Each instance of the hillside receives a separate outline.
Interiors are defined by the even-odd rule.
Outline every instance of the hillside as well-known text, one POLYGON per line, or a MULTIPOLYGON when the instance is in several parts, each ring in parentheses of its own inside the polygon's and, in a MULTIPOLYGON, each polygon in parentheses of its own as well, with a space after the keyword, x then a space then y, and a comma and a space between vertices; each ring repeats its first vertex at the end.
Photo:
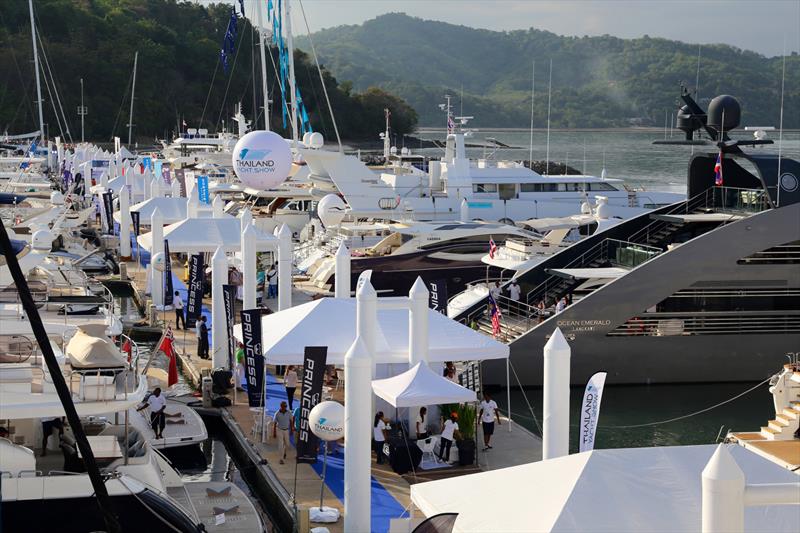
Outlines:
MULTIPOLYGON (((663 126, 666 110, 674 111, 681 81, 695 86, 698 45, 654 38, 622 39, 610 36, 592 37, 567 37, 536 29, 505 32, 476 29, 392 13, 357 25, 341 26, 320 31, 312 36, 321 60, 338 79, 351 81, 356 91, 374 85, 390 91, 407 100, 417 111, 422 125, 444 127, 444 117, 438 107, 446 91, 452 94, 458 112, 462 87, 464 114, 476 116, 473 126, 524 127, 529 126, 532 61, 536 60, 536 126, 545 127, 549 60, 553 61, 552 123, 556 127, 595 127, 626 126, 634 123, 663 126)), ((700 100, 722 93, 733 94, 742 101, 744 112, 743 122, 778 126, 782 58, 768 58, 756 53, 724 45, 702 45, 700 69, 700 100)), ((796 53, 787 58, 787 69, 784 124, 788 128, 800 128, 800 57, 796 53)), ((675 20, 664 23, 680 23, 678 11, 675 20)), ((301 37, 298 47, 308 46, 301 37)))
MULTIPOLYGON (((42 70, 52 72, 73 138, 80 140, 80 122, 75 113, 81 97, 80 78, 84 80, 87 140, 108 141, 115 134, 126 140, 134 51, 139 51, 135 96, 134 137, 150 143, 154 137, 167 137, 184 119, 189 127, 217 130, 230 121, 235 105, 240 102, 248 119, 261 112, 260 88, 254 100, 253 89, 260 86, 260 61, 253 62, 254 38, 248 19, 239 17, 235 54, 227 74, 219 62, 220 50, 233 3, 205 6, 189 1, 163 0, 34 0, 38 31, 42 44, 42 70)), ((4 1, 0 13, 0 132, 19 133, 39 129, 27 0, 4 1)), ((416 114, 406 103, 379 89, 352 91, 349 84, 340 85, 330 72, 324 71, 325 87, 330 95, 343 139, 373 139, 383 128, 385 106, 391 109, 397 133, 411 132, 416 124, 416 114)), ((333 140, 334 135, 317 70, 306 54, 298 50, 295 55, 297 78, 313 128, 333 140)), ((59 125, 53 107, 58 107, 58 99, 42 79, 42 94, 46 127, 51 138, 67 128, 59 125)), ((280 94, 272 64, 267 59, 273 129, 281 130, 280 94)), ((278 62, 276 49, 272 49, 273 59, 278 62)))

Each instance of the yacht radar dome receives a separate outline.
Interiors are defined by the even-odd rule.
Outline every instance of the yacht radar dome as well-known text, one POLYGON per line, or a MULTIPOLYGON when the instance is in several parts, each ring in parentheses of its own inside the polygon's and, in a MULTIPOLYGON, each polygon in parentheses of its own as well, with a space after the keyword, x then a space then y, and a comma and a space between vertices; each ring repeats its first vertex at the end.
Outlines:
POLYGON ((164 272, 166 267, 166 257, 163 252, 159 252, 152 256, 151 262, 154 269, 159 272, 164 272))
POLYGON ((31 237, 31 248, 38 251, 50 251, 52 248, 52 244, 55 237, 51 231, 45 229, 41 229, 33 233, 31 237))
POLYGON ((708 109, 708 125, 718 131, 727 132, 739 126, 741 115, 741 106, 737 99, 729 95, 720 95, 711 100, 708 109))
POLYGON ((61 192, 57 191, 53 191, 50 196, 50 201, 52 205, 63 205, 65 200, 64 201, 64 196, 61 192))
POLYGON ((310 148, 317 149, 321 149, 324 145, 324 138, 322 134, 318 132, 314 132, 309 135, 309 144, 310 148))
POLYGON ((302 142, 305 146, 309 146, 310 144, 310 137, 312 133, 313 132, 307 132, 303 134, 302 138, 302 142))
POLYGON ((292 167, 292 155, 288 143, 279 135, 270 131, 259 130, 248 133, 241 137, 234 147, 232 161, 234 170, 238 178, 247 186, 259 190, 269 190, 284 182, 288 177, 292 167))
POLYGON ((327 228, 340 224, 345 215, 346 206, 343 200, 338 196, 334 194, 329 194, 321 199, 317 207, 318 215, 324 226, 327 228))

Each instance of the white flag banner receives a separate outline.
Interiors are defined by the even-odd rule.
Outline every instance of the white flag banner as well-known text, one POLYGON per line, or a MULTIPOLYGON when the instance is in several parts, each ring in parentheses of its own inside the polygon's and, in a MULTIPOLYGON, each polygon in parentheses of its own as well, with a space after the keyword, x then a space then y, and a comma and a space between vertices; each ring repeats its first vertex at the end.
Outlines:
POLYGON ((602 395, 607 374, 607 372, 597 372, 588 380, 581 405, 580 428, 580 452, 590 451, 594 448, 595 436, 598 421, 602 395))

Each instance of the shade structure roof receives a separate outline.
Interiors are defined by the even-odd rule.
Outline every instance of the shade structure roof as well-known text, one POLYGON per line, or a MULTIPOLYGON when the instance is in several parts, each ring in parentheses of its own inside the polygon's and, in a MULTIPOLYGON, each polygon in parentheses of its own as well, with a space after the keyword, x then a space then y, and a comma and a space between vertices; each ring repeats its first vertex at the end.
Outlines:
POLYGON ((372 387, 375 394, 397 408, 450 403, 460 403, 473 402, 477 400, 476 393, 436 373, 426 364, 420 362, 405 372, 393 377, 372 381, 372 387))
MULTIPOLYGON (((154 210, 158 208, 162 215, 165 224, 171 224, 186 219, 187 215, 187 198, 180 197, 176 198, 172 197, 155 197, 131 206, 130 211, 140 212, 140 220, 143 225, 149 225, 154 210)), ((120 222, 120 214, 118 210, 113 214, 115 221, 120 222)))
MULTIPOLYGON (((412 485, 411 500, 428 517, 444 511, 459 513, 453 531, 482 533, 536 531, 634 532, 645 531, 694 532, 701 530, 701 473, 716 449, 715 445, 685 446, 598 450, 503 469, 412 485)), ((797 483, 797 475, 735 444, 728 449, 743 472, 748 483, 797 483)), ((760 531, 766 527, 772 532, 800 530, 800 514, 795 506, 747 507, 745 511, 745 531, 760 531)))
MULTIPOLYGON (((169 241, 170 252, 185 253, 214 252, 218 247, 222 247, 225 252, 235 252, 240 250, 241 238, 241 220, 229 217, 222 218, 201 217, 197 218, 188 218, 164 227, 164 239, 169 241)), ((257 229, 256 238, 257 246, 262 247, 266 244, 276 244, 278 239, 274 236, 257 229)), ((152 251, 152 233, 148 232, 139 236, 138 241, 141 246, 148 251, 152 251)))
MULTIPOLYGON (((262 348, 269 364, 302 364, 305 346, 328 346, 327 364, 343 364, 345 355, 356 337, 356 299, 323 298, 262 317, 262 348)), ((435 362, 495 359, 507 358, 509 353, 508 346, 458 323, 435 311, 428 310, 429 343, 428 362, 435 362)), ((377 311, 376 346, 375 363, 408 363, 409 322, 407 309, 377 311)), ((234 336, 241 341, 241 325, 234 326, 234 336)))

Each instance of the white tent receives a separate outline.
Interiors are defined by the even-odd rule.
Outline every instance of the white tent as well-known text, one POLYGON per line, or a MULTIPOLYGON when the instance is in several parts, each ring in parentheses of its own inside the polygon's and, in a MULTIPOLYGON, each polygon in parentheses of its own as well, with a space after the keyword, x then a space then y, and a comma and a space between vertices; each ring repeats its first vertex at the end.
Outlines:
MULTIPOLYGON (((241 220, 232 217, 220 218, 202 217, 185 219, 164 227, 163 233, 164 239, 169 241, 170 252, 183 253, 214 252, 221 246, 225 252, 235 252, 240 250, 241 236, 241 220)), ((257 230, 257 246, 267 243, 277 243, 277 237, 257 230)), ((151 251, 152 243, 152 233, 149 232, 138 237, 139 244, 146 250, 151 251)))
POLYGON ((428 365, 420 362, 410 369, 403 373, 393 377, 372 381, 372 387, 375 394, 397 408, 422 406, 438 404, 475 402, 477 398, 475 392, 459 385, 444 377, 433 372, 428 365))
MULTIPOLYGON (((149 225, 154 210, 158 208, 162 215, 165 224, 171 224, 186 219, 187 215, 187 198, 159 197, 155 197, 134 205, 130 209, 131 212, 140 212, 140 221, 142 225, 149 225)), ((113 214, 115 221, 120 222, 121 216, 119 210, 113 214)))
MULTIPOLYGON (((343 364, 344 356, 356 337, 356 299, 324 298, 262 317, 262 348, 268 362, 272 364, 302 364, 305 345, 328 346, 327 358, 328 364, 343 364)), ((429 340, 428 362, 434 362, 495 359, 507 358, 510 350, 507 346, 454 321, 435 311, 428 310, 429 340)), ((376 332, 376 363, 408 363, 409 318, 407 310, 377 310, 378 328, 376 332)), ((234 336, 241 341, 241 324, 234 327, 234 336)))
MULTIPOLYGON (((411 500, 428 517, 445 511, 459 513, 453 531, 462 532, 582 531, 623 532, 655 531, 694 532, 701 530, 701 472, 716 449, 715 445, 687 446, 597 450, 509 468, 412 485, 411 500)), ((745 508, 745 526, 748 531, 800 531, 800 513, 796 506, 777 505, 745 508)), ((731 446, 730 451, 749 483, 797 483, 795 474, 739 446, 731 446)))
MULTIPOLYGON (((144 197, 145 189, 143 174, 134 174, 131 179, 132 185, 132 196, 134 200, 144 197)), ((106 189, 112 191, 117 195, 118 195, 127 182, 124 176, 119 176, 108 181, 106 189)))

